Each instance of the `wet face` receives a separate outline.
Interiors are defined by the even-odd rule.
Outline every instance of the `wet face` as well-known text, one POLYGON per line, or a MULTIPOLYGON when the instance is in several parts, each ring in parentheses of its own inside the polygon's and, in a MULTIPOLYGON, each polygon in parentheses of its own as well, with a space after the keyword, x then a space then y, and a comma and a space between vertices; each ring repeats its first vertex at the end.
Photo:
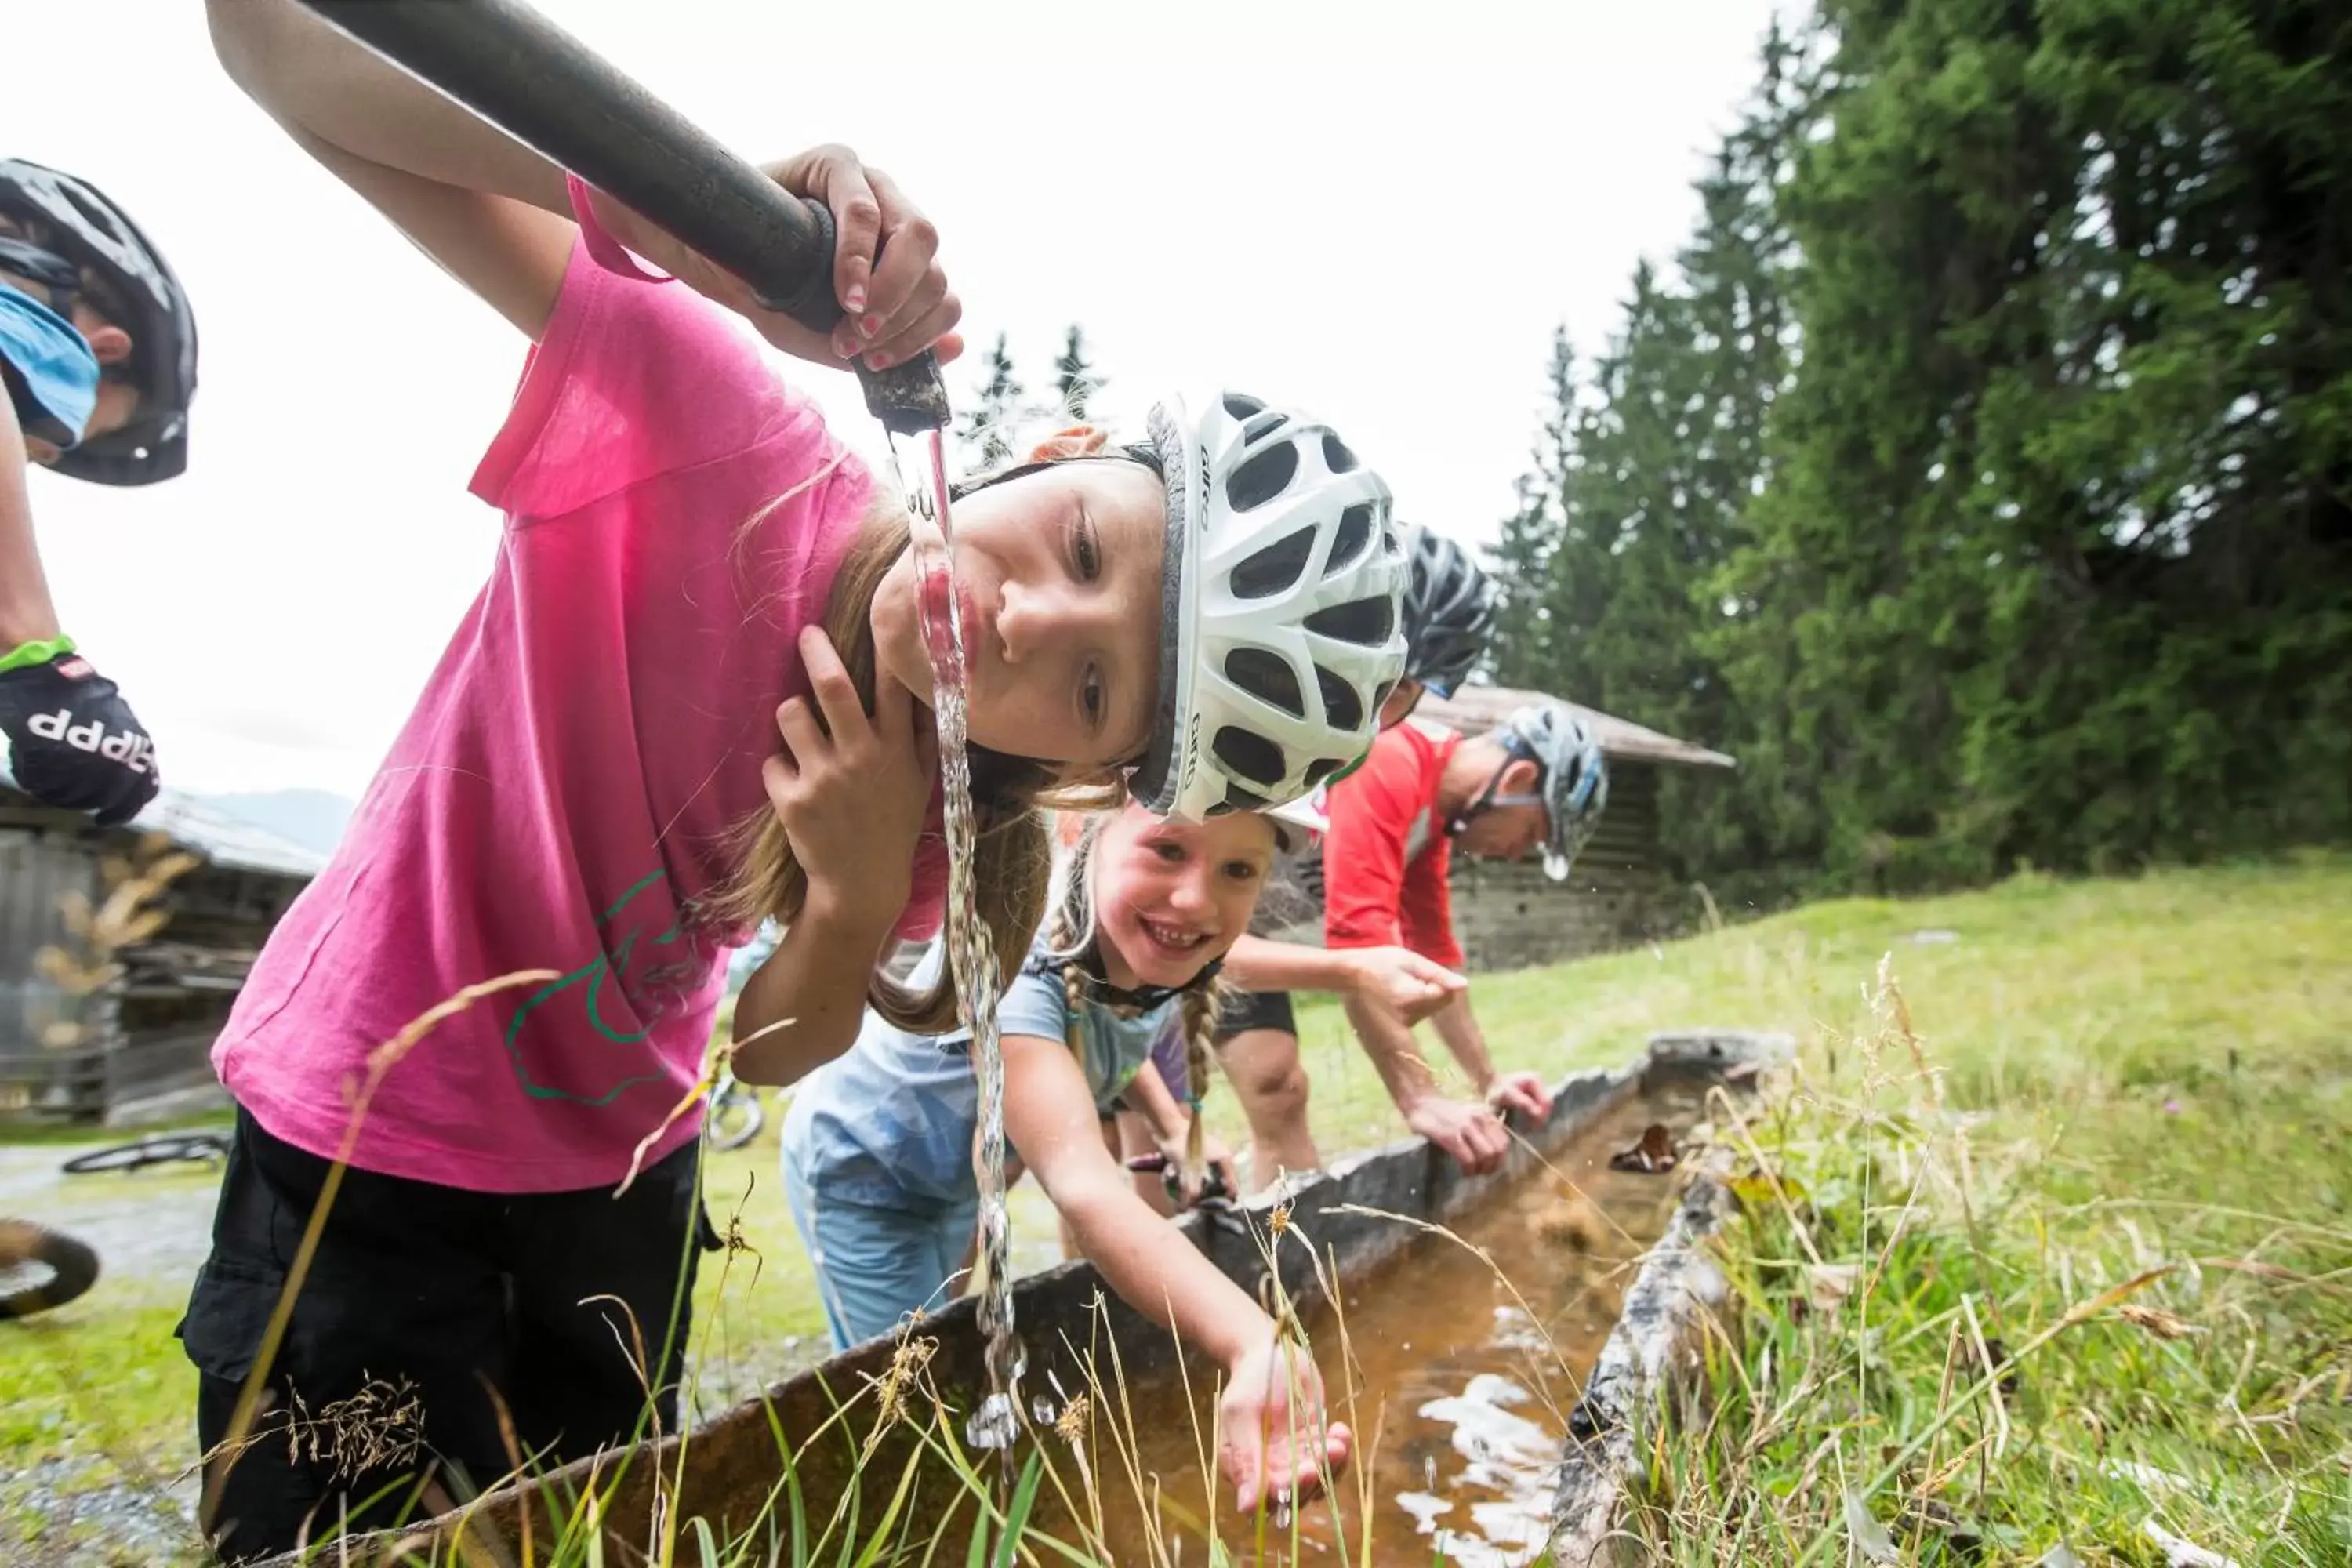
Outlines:
MULTIPOLYGON (((1165 536, 1163 486, 1147 467, 1126 459, 1065 462, 978 491, 956 504, 953 518, 971 697, 968 730, 972 742, 1005 754, 1049 763, 1072 774, 1134 761, 1148 745, 1158 693, 1161 567, 1165 536)), ((933 685, 918 611, 918 572, 911 551, 896 562, 877 592, 871 620, 881 669, 929 703, 933 685)))
POLYGON ((1089 862, 1100 952, 1109 983, 1126 989, 1142 985, 1181 986, 1244 934, 1273 863, 1276 843, 1273 824, 1264 816, 1237 813, 1195 826, 1158 818, 1139 805, 1130 805, 1099 833, 1089 862))

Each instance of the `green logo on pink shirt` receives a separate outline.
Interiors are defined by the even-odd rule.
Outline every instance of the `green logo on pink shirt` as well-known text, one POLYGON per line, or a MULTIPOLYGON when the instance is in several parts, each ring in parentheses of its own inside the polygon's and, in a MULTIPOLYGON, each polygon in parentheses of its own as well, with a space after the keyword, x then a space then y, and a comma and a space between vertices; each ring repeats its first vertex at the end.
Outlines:
POLYGON ((656 868, 628 889, 596 921, 604 950, 582 967, 533 993, 519 1006, 506 1034, 506 1045, 519 1084, 529 1097, 593 1106, 606 1106, 633 1088, 671 1080, 648 1044, 654 1026, 680 1009, 711 978, 713 966, 708 952, 687 935, 663 871, 656 868), (614 936, 633 903, 656 887, 661 895, 614 936), (646 938, 645 912, 667 923, 659 935, 646 938), (526 1026, 534 1025, 530 1041, 523 1038, 526 1026))

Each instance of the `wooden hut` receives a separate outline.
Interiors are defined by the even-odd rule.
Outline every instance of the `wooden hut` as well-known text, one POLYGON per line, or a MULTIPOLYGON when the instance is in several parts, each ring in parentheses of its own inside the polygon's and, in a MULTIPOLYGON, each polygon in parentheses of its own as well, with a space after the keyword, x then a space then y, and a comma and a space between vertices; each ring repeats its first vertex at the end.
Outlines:
MULTIPOLYGON (((1490 730, 1519 706, 1560 700, 1593 728, 1609 766, 1609 801, 1595 835, 1580 854, 1570 881, 1555 884, 1545 876, 1538 858, 1502 863, 1456 854, 1451 877, 1455 928, 1471 971, 1520 968, 1623 947, 1672 929, 1679 892, 1666 879, 1660 846, 1659 777, 1664 768, 1729 769, 1736 763, 1727 755, 1591 709, 1538 692, 1473 684, 1448 700, 1424 697, 1413 717, 1475 735, 1490 730)), ((1320 942, 1319 907, 1280 934, 1293 940, 1320 942)))
POLYGON ((251 964, 278 919, 324 862, 318 854, 171 789, 128 827, 101 831, 83 816, 38 805, 0 771, 0 1122, 36 1121, 117 1121, 217 1093, 208 1051, 251 964), (165 858, 183 852, 195 862, 164 882, 152 874, 172 869, 165 858))

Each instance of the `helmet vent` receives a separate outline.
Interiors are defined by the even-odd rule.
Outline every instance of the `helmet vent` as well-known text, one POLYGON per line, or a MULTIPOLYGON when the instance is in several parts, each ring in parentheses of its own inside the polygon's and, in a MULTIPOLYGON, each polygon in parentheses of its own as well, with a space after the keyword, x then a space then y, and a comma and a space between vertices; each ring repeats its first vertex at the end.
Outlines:
POLYGON ((57 193, 74 207, 89 228, 110 239, 119 237, 118 226, 112 215, 93 205, 68 184, 57 187, 57 193))
POLYGON ((1387 643, 1395 629, 1395 605, 1387 598, 1360 599, 1315 612, 1305 619, 1306 628, 1318 635, 1361 646, 1376 647, 1387 643))
POLYGON ((1213 742, 1213 752, 1230 773, 1268 787, 1280 784, 1284 773, 1284 759, 1281 747, 1274 741, 1237 726, 1229 725, 1219 729, 1213 742))
POLYGON ((1235 568, 1231 578, 1232 592, 1241 599, 1259 599, 1283 593, 1297 584, 1305 573, 1316 540, 1313 527, 1303 528, 1253 553, 1235 568))
POLYGON ((1254 445, 1288 424, 1291 416, 1282 411, 1273 411, 1250 419, 1244 424, 1243 434, 1244 445, 1254 445))
POLYGON ((1223 405, 1227 414, 1237 420, 1245 420, 1265 410, 1266 405, 1261 401, 1244 395, 1230 392, 1223 395, 1222 400, 1223 405))
POLYGON ((1322 437, 1322 447, 1325 462, 1331 472, 1337 474, 1349 472, 1359 467, 1360 461, 1354 453, 1335 435, 1326 431, 1322 437))
POLYGON ((1220 804, 1222 810, 1220 814, 1234 811, 1255 811, 1263 809, 1271 804, 1267 797, 1254 793, 1235 784, 1229 784, 1225 800, 1220 804))
POLYGON ((1310 763, 1305 772, 1305 781, 1310 789, 1320 784, 1345 764, 1340 759, 1324 758, 1310 763))
POLYGON ((1342 513, 1336 538, 1325 567, 1325 575, 1329 576, 1353 564, 1364 551, 1371 537, 1374 508, 1369 501, 1347 508, 1342 513))
POLYGON ((1228 679, 1243 689, 1300 720, 1306 717, 1303 693, 1296 673, 1286 661, 1261 648, 1239 647, 1228 653, 1223 669, 1228 679))
POLYGON ((1299 459, 1296 447, 1286 440, 1248 458, 1227 476, 1225 485, 1227 503, 1235 513, 1248 513, 1285 492, 1298 470, 1299 459))
POLYGON ((1329 727, 1352 732, 1362 725, 1363 712, 1360 700, 1352 688, 1328 669, 1317 667, 1317 679, 1329 727))

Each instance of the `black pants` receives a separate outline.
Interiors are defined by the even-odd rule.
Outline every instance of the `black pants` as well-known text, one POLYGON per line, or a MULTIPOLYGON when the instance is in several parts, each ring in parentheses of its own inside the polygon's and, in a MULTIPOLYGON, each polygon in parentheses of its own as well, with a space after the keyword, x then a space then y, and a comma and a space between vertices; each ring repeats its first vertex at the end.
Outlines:
POLYGON ((1283 992, 1237 992, 1229 996, 1217 1019, 1215 1043, 1220 1047, 1240 1034, 1265 1029, 1273 1029, 1297 1035, 1297 1025, 1290 994, 1283 992))
MULTIPOLYGON (((647 1405, 635 1349, 641 1334, 664 1430, 674 1430, 695 1256, 715 1241, 695 1197, 698 1143, 650 1166, 618 1201, 608 1188, 512 1197, 348 1170, 266 1384, 262 1416, 230 1465, 206 1530, 223 1561, 240 1563, 352 1531, 404 1523, 488 1488, 518 1466, 499 1420, 502 1403, 524 1464, 543 1470, 636 1436, 647 1405)), ((213 1247, 178 1332, 200 1374, 197 1415, 202 1451, 220 1446, 330 1163, 272 1137, 241 1110, 215 1221, 213 1247)))

